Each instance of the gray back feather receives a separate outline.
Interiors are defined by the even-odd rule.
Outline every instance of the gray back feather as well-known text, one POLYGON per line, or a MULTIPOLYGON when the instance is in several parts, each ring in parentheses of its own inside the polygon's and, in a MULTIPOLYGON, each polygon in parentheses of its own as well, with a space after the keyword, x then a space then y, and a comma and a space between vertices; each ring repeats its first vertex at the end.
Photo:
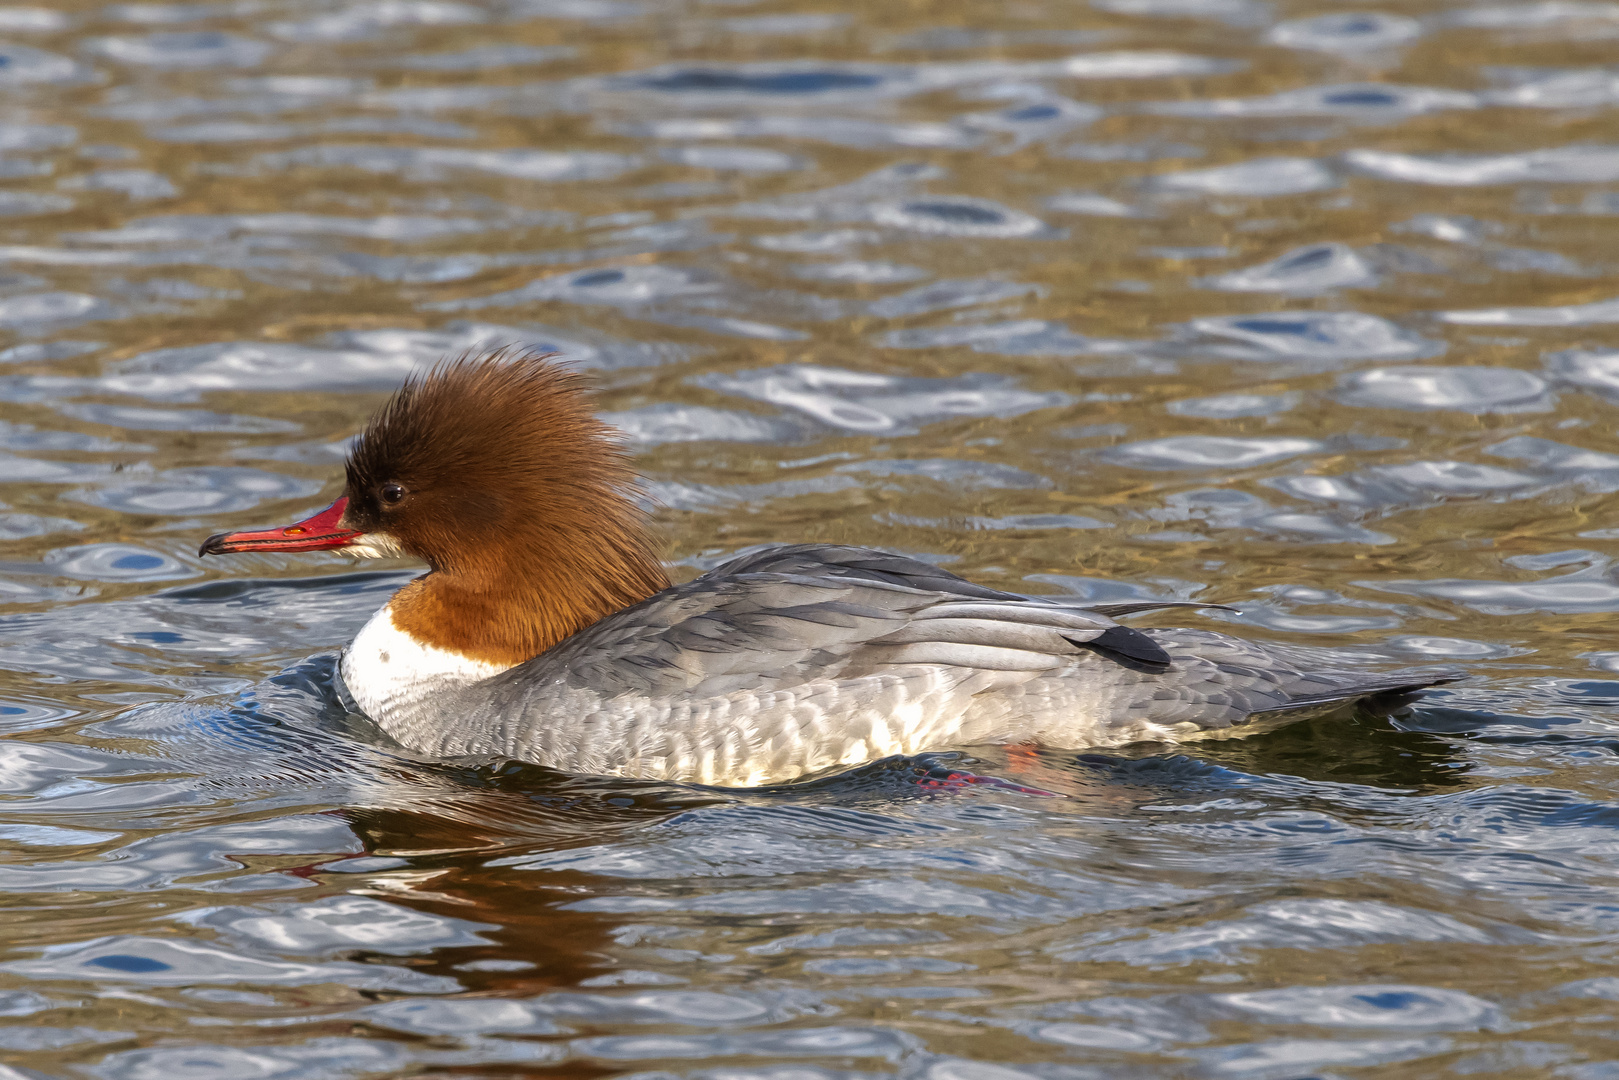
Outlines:
POLYGON ((1039 670, 1057 667, 1112 630, 1110 641, 1135 640, 1149 652, 1158 648, 1146 636, 1084 609, 1052 606, 968 582, 930 564, 885 552, 833 546, 795 545, 752 553, 605 619, 498 678, 526 682, 555 680, 608 697, 622 693, 652 696, 721 693, 764 683, 782 687, 804 679, 863 674, 887 665, 932 663, 1001 670, 1039 670))

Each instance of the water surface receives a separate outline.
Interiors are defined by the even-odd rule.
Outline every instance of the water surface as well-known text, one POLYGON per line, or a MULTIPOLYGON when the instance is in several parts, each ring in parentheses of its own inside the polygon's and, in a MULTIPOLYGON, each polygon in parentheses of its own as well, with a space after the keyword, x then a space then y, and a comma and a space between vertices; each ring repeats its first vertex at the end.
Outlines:
POLYGON ((1618 6, 1584 0, 1327 8, 1301 0, 1106 0, 884 4, 619 0, 257 0, 0 7, 0 1054, 17 1076, 97 1079, 674 1076, 705 1080, 1083 1080, 1090 1077, 1619 1076, 1619 641, 1619 449, 1618 6), (207 533, 292 519, 335 496, 345 442, 404 375, 449 354, 510 344, 556 350, 593 375, 610 418, 630 436, 680 576, 758 543, 811 540, 886 545, 999 587, 1098 598, 1192 598, 1238 608, 1182 618, 1373 664, 1459 663, 1474 673, 1401 718, 1303 725, 1241 743, 898 760, 790 791, 735 793, 563 777, 498 762, 433 765, 386 749, 332 695, 334 652, 416 567, 319 555, 196 559, 207 533), (964 766, 1008 785, 926 786, 964 766))

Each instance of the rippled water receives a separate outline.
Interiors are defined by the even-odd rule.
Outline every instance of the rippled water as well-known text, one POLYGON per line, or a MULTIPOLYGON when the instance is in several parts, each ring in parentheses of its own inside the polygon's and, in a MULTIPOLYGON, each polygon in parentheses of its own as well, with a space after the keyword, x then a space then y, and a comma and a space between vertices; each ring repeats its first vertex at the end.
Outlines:
POLYGON ((250 0, 0 8, 0 889, 0 1073, 137 1080, 505 1076, 989 1080, 1156 1076, 1619 1076, 1619 639, 1619 437, 1619 66, 1619 4, 1572 0, 1328 9, 1299 0, 1120 0, 886 4, 619 0, 250 0), (1396 720, 1307 724, 1241 743, 1099 754, 982 752, 970 768, 1011 784, 942 791, 917 783, 960 758, 889 762, 788 792, 730 793, 411 761, 372 744, 333 700, 333 653, 413 568, 319 556, 197 560, 206 533, 285 520, 334 496, 345 442, 403 374, 449 353, 513 343, 556 349, 595 374, 610 417, 633 437, 682 575, 755 543, 818 539, 892 546, 999 587, 1097 597, 1199 598, 1240 608, 1194 620, 1395 663, 1462 663, 1475 674, 1396 720))

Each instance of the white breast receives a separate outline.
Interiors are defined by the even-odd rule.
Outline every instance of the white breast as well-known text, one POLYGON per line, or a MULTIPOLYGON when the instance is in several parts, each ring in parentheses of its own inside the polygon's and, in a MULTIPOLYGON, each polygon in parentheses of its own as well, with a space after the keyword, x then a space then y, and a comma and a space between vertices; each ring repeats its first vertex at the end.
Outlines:
POLYGON ((351 696, 363 712, 397 739, 401 730, 421 720, 433 697, 451 689, 486 679, 507 668, 427 645, 396 626, 390 605, 384 606, 368 621, 344 653, 339 670, 351 696))

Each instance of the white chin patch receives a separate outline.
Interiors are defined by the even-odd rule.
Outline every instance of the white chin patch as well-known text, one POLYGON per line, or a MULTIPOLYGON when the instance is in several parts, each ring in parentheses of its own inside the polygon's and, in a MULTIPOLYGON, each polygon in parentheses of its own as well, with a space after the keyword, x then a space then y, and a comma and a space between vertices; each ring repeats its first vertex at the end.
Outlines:
POLYGON ((385 532, 367 532, 341 549, 344 554, 365 558, 392 558, 407 557, 396 538, 385 532))

